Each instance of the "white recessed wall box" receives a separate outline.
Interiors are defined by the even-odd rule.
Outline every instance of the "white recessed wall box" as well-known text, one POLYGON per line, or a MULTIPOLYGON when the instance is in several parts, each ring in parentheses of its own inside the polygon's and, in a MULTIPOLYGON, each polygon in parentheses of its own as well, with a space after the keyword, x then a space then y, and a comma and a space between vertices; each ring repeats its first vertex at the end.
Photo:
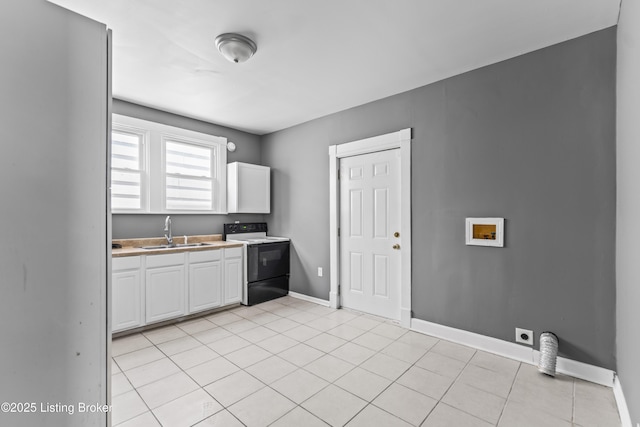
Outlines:
POLYGON ((504 218, 466 218, 466 245, 488 246, 497 247, 504 247, 504 218))

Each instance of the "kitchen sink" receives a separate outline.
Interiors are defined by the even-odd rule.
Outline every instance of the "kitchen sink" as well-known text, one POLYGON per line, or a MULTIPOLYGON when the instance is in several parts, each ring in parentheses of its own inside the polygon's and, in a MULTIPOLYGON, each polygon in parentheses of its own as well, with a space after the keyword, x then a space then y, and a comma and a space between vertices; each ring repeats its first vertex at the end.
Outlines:
POLYGON ((148 250, 155 249, 160 249, 173 248, 177 246, 175 245, 155 245, 153 246, 144 246, 140 248, 143 249, 150 249, 148 250))
POLYGON ((190 247, 207 246, 212 244, 200 242, 198 243, 176 244, 169 245, 167 244, 162 245, 146 246, 140 248, 150 250, 155 249, 160 249, 179 248, 190 247))

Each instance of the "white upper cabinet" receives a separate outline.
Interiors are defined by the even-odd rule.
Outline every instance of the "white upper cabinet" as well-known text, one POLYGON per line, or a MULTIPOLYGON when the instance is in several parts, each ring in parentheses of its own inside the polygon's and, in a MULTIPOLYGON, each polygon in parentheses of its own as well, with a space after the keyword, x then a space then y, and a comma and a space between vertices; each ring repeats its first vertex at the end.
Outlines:
POLYGON ((227 164, 227 207, 229 213, 270 213, 270 168, 263 166, 237 162, 227 164))

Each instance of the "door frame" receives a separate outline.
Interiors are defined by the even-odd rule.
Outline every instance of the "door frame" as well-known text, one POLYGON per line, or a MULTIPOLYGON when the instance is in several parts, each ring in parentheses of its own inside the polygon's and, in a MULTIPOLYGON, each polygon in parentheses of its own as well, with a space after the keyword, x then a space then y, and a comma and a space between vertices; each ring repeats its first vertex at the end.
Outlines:
POLYGON ((339 288, 340 268, 340 242, 339 238, 340 214, 340 184, 338 176, 340 159, 353 156, 399 148, 401 157, 400 162, 401 167, 400 180, 401 230, 400 228, 402 246, 401 255, 401 280, 400 319, 401 325, 408 328, 411 322, 411 222, 411 128, 407 128, 395 132, 336 145, 331 145, 329 149, 330 195, 329 199, 330 221, 330 291, 329 296, 330 308, 340 308, 339 288))

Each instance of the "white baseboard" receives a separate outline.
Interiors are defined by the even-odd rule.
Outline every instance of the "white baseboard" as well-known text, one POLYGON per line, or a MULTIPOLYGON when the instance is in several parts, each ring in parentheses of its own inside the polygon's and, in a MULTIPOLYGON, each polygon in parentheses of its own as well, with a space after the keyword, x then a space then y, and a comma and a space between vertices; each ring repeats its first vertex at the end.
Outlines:
MULTIPOLYGON (((471 332, 442 325, 418 319, 412 317, 411 324, 412 330, 461 344, 509 358, 536 366, 539 359, 539 351, 517 344, 471 332)), ((564 358, 558 356, 556 368, 557 372, 609 387, 614 387, 614 372, 607 369, 564 358)))
POLYGON ((313 297, 298 293, 289 291, 288 295, 294 298, 300 299, 306 301, 315 303, 324 306, 329 307, 331 303, 327 300, 325 300, 313 297))
MULTIPOLYGON (((610 370, 570 359, 559 357, 558 356, 556 368, 557 372, 605 386, 609 387, 613 387, 614 383, 615 372, 610 370)), ((537 366, 539 361, 540 355, 539 351, 533 349, 533 364, 537 366)))
POLYGON ((629 411, 620 381, 619 377, 616 374, 614 382, 613 391, 616 402, 621 420, 622 427, 633 427, 629 411))
POLYGON ((533 364, 533 349, 494 338, 450 327, 426 321, 419 319, 413 318, 411 322, 411 328, 412 330, 465 345, 530 364, 533 364))

